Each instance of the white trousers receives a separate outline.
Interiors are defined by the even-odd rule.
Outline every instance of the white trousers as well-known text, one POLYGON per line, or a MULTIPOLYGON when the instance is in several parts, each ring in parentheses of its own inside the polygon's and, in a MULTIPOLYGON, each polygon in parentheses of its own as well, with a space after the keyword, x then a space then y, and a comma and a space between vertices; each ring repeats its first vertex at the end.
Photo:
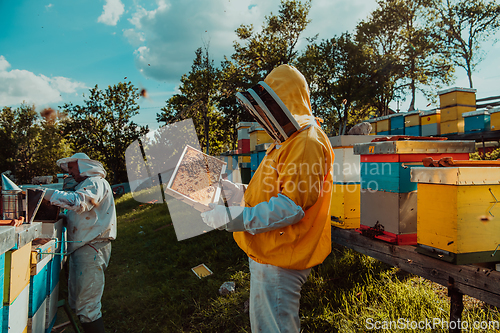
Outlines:
POLYGON ((300 329, 299 309, 300 305, 300 293, 302 286, 306 281, 311 269, 299 270, 284 269, 276 266, 258 263, 249 258, 250 274, 250 320, 252 332, 277 333, 298 333, 300 329))
POLYGON ((111 252, 111 241, 106 241, 83 246, 75 251, 70 255, 69 262, 68 295, 69 306, 75 311, 81 323, 87 323, 92 322, 98 319, 102 316, 101 309, 101 300, 103 293, 105 280, 104 273, 109 263, 111 252))

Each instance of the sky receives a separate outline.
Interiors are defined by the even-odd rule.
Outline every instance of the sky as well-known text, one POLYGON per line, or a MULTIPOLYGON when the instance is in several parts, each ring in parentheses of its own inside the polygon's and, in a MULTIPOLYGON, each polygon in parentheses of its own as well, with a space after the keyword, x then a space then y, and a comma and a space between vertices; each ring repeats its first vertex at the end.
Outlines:
MULTIPOLYGON (((140 125, 155 129, 162 125, 156 122, 156 115, 171 96, 178 92, 181 76, 190 72, 196 49, 208 45, 211 56, 217 65, 227 56, 233 54, 233 42, 237 39, 235 31, 241 24, 253 24, 255 28, 261 28, 266 16, 278 13, 280 0, 158 0, 154 1, 136 0, 0 0, 0 107, 9 106, 18 107, 23 101, 35 105, 38 112, 49 106, 56 109, 67 103, 83 105, 84 96, 97 84, 101 90, 121 82, 132 82, 138 89, 147 89, 149 97, 139 100, 140 114, 132 119, 140 125)), ((298 45, 299 50, 307 44, 306 38, 318 35, 318 39, 328 39, 343 32, 353 32, 357 23, 369 16, 370 12, 377 8, 376 0, 312 0, 310 15, 311 22, 303 33, 298 45)), ((477 90, 477 98, 500 95, 500 43, 486 42, 485 46, 486 56, 473 75, 474 86, 477 90)), ((464 69, 457 68, 457 80, 451 87, 469 87, 464 69)), ((438 106, 429 104, 423 97, 418 97, 416 108, 429 109, 438 106)), ((410 102, 409 98, 400 104, 400 110, 406 110, 410 102)))

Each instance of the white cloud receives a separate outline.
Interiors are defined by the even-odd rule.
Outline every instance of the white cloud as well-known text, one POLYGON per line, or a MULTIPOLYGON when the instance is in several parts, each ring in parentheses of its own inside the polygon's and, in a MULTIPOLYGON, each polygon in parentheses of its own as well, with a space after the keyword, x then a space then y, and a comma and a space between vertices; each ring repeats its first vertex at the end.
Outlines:
POLYGON ((133 29, 125 29, 127 30, 123 30, 123 34, 128 40, 130 44, 136 47, 143 43, 145 40, 144 33, 142 32, 138 32, 133 29))
POLYGON ((51 3, 45 6, 46 10, 49 10, 52 6, 53 8, 53 4, 51 3))
POLYGON ((115 26, 123 13, 124 13, 124 6, 121 0, 106 0, 106 4, 103 7, 103 13, 99 16, 98 21, 107 25, 115 26))
POLYGON ((74 81, 68 78, 58 76, 50 78, 44 75, 37 75, 29 71, 25 70, 14 69, 9 71, 7 69, 11 67, 4 56, 0 55, 0 105, 5 106, 11 106, 20 104, 23 102, 32 103, 36 105, 43 105, 49 103, 57 103, 63 100, 61 94, 66 93, 75 94, 80 89, 87 89, 84 83, 74 81))
MULTIPOLYGON (((233 42, 237 39, 235 31, 241 24, 253 24, 255 30, 261 29, 267 15, 278 15, 280 0, 241 0, 237 1, 219 0, 206 1, 200 0, 192 0, 174 1, 158 0, 153 8, 137 6, 128 21, 135 28, 124 30, 124 35, 135 48, 136 66, 147 77, 175 82, 184 74, 189 72, 197 48, 208 45, 210 55, 217 66, 224 57, 233 54, 233 42)), ((308 17, 313 20, 308 26, 297 46, 300 48, 307 44, 305 38, 319 34, 319 39, 327 39, 346 31, 352 31, 358 22, 366 17, 377 5, 376 1, 356 0, 314 0, 308 17)))

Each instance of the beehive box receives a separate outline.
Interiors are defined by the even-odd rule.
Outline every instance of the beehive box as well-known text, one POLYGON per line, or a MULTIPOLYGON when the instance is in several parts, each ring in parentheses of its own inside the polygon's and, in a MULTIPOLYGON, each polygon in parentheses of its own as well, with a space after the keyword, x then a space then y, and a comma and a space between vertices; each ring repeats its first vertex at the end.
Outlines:
POLYGON ((457 105, 461 105, 476 106, 476 89, 469 88, 451 87, 453 88, 446 89, 438 92, 439 97, 440 101, 440 107, 443 108, 448 106, 457 105))
POLYGON ((331 215, 332 225, 344 229, 353 229, 359 227, 360 205, 359 199, 361 186, 360 183, 360 156, 354 154, 353 149, 353 145, 357 143, 365 143, 384 136, 364 135, 344 135, 329 138, 334 152, 333 174, 334 188, 333 186, 331 205, 331 215))
POLYGON ((45 333, 49 333, 51 332, 57 318, 58 300, 59 284, 57 284, 51 292, 47 298, 46 305, 46 310, 45 329, 45 333))
POLYGON ((46 322, 46 318, 47 314, 46 312, 47 306, 47 302, 48 298, 45 298, 42 304, 36 312, 30 317, 28 317, 27 333, 30 333, 45 332, 46 322))
POLYGON ((490 113, 490 127, 491 131, 493 131, 500 130, 500 107, 498 107, 494 108, 487 111, 490 113))
POLYGON ((477 107, 473 106, 449 106, 451 107, 442 108, 440 109, 441 113, 441 122, 447 122, 452 121, 463 120, 463 114, 468 112, 475 111, 477 107))
POLYGON ((226 168, 226 163, 214 157, 205 154, 190 146, 186 146, 173 173, 165 190, 166 193, 186 203, 201 212, 209 210, 208 204, 218 202, 220 195, 220 189, 219 182, 226 168))
POLYGON ((404 115, 404 126, 407 127, 420 126, 421 124, 420 114, 423 112, 419 111, 412 111, 405 114, 404 115))
POLYGON ((468 264, 485 262, 500 261, 500 252, 498 248, 500 241, 500 204, 497 200, 500 196, 500 168, 476 167, 449 167, 445 168, 416 168, 412 170, 412 181, 418 183, 417 218, 418 251, 455 264, 468 264))
POLYGON ((389 134, 390 132, 391 127, 390 126, 390 121, 389 116, 381 116, 383 117, 379 117, 376 123, 377 130, 377 134, 380 134, 381 132, 384 134, 389 134))
POLYGON ((433 110, 429 111, 425 111, 420 114, 421 120, 421 136, 436 136, 441 134, 440 129, 440 110, 433 110))
POLYGON ((10 250, 5 253, 5 266, 4 287, 3 302, 4 306, 12 305, 12 304, 25 288, 28 287, 28 299, 29 297, 29 286, 31 265, 30 267, 31 259, 31 242, 16 250, 10 250))
POLYGON ((360 183, 334 183, 332 190, 331 207, 330 205, 331 225, 344 229, 354 229, 359 228, 360 224, 360 183))
POLYGON ((19 294, 13 301, 10 305, 4 305, 4 309, 2 321, 2 331, 10 333, 26 333, 28 326, 28 316, 29 294, 29 286, 27 285, 19 294))
POLYGON ((274 142, 273 141, 273 140, 262 127, 257 125, 253 125, 250 129, 249 131, 250 137, 250 151, 255 151, 257 145, 274 142))
POLYGON ((474 111, 468 112, 463 114, 464 120, 464 133, 471 133, 489 131, 490 129, 490 116, 489 112, 485 111, 474 111))
POLYGON ((461 120, 443 121, 440 124, 440 129, 441 135, 448 134, 453 134, 464 133, 464 121, 462 118, 461 120))
POLYGON ((436 160, 445 157, 451 157, 455 160, 468 160, 470 153, 475 151, 474 141, 428 140, 421 140, 413 141, 397 141, 375 142, 354 145, 354 153, 360 155, 361 167, 361 190, 360 203, 361 207, 360 228, 362 232, 373 229, 378 229, 379 233, 374 237, 388 242, 400 244, 416 244, 417 221, 416 210, 417 186, 411 182, 410 173, 411 169, 422 164, 422 158, 431 157, 436 160))
POLYGON ((397 131, 402 129, 404 135, 405 121, 405 114, 401 113, 395 113, 397 114, 392 114, 389 116, 390 122, 390 131, 392 135, 394 131, 398 132, 397 131))

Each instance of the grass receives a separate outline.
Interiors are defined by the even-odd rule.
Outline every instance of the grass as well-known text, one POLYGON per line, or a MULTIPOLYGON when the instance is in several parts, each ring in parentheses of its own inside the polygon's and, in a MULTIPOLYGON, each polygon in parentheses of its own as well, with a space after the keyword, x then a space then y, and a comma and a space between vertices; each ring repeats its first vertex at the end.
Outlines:
MULTIPOLYGON (((249 294, 249 278, 247 257, 236 245, 230 233, 218 231, 178 242, 166 206, 157 204, 139 204, 129 194, 117 199, 118 225, 118 238, 113 243, 111 261, 106 274, 106 283, 103 300, 103 316, 108 332, 250 332, 248 314, 245 310, 249 294), (200 279, 192 273, 191 268, 203 262, 215 273, 211 276, 200 279), (219 296, 218 289, 226 281, 235 281, 236 292, 227 296, 219 296)), ((345 248, 334 245, 333 251, 322 265, 314 268, 302 291, 300 315, 303 332, 366 332, 368 321, 396 321, 400 318, 416 321, 435 318, 449 319, 449 302, 445 288, 419 277, 407 274, 374 259, 345 248)), ((500 321, 498 309, 466 296, 463 319, 471 323, 475 321, 500 321)), ((433 332, 449 332, 446 328, 437 327, 433 332)), ((380 330, 387 332, 406 331, 394 329, 380 330)), ((482 333, 488 330, 475 330, 482 333)))

